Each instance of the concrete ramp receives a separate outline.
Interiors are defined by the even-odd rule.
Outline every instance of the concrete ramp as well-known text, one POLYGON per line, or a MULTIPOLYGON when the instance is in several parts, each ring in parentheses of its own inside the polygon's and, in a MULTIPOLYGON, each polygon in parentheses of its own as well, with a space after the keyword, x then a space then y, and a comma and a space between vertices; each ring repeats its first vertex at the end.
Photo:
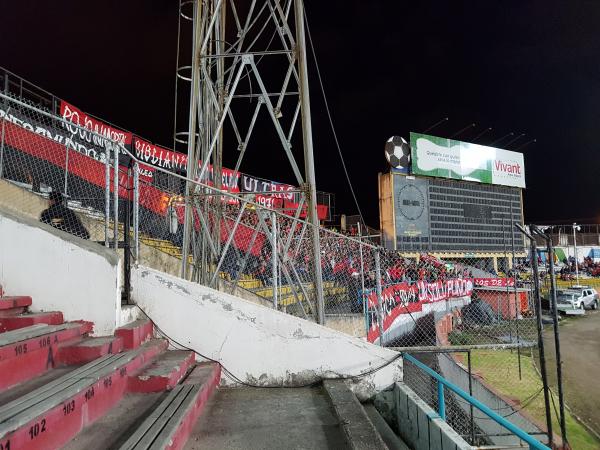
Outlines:
POLYGON ((302 319, 148 268, 140 266, 132 270, 132 295, 134 300, 156 325, 173 340, 221 364, 226 372, 233 374, 224 381, 233 382, 237 379, 252 386, 293 387, 305 386, 329 378, 349 378, 348 383, 360 399, 366 399, 402 378, 402 364, 398 353, 302 319))

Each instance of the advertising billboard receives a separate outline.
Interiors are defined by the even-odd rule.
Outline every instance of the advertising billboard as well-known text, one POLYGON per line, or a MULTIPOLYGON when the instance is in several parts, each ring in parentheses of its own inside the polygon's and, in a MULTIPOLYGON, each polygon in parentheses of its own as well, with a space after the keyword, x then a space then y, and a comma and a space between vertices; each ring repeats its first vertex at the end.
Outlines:
POLYGON ((412 173, 420 175, 447 178, 460 180, 525 188, 525 175, 523 154, 502 149, 433 136, 410 132, 412 164, 412 173))

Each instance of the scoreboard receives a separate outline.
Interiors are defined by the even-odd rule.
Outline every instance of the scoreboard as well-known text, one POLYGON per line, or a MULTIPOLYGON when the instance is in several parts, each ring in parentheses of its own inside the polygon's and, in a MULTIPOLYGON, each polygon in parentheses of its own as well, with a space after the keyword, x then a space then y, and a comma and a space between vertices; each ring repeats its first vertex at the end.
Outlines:
POLYGON ((522 195, 520 187, 515 187, 439 178, 412 176, 400 173, 379 174, 380 221, 383 245, 388 248, 406 251, 456 252, 469 254, 511 252, 514 238, 515 251, 520 253, 524 251, 523 237, 516 228, 513 223, 523 223, 522 195))

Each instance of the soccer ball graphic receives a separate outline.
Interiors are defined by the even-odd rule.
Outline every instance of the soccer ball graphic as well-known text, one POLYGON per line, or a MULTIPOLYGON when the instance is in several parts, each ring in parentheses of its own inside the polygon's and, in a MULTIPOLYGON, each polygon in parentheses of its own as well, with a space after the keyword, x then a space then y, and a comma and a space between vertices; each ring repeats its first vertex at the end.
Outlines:
POLYGON ((392 168, 399 169, 408 169, 410 162, 410 157, 411 149, 409 144, 403 137, 394 136, 387 140, 385 147, 385 155, 388 162, 392 168))

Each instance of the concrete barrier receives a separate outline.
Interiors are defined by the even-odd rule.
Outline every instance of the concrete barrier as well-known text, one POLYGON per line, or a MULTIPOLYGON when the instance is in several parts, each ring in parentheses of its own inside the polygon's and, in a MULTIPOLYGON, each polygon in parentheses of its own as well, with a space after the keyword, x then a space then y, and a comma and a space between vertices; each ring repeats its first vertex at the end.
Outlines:
POLYGON ((121 264, 115 252, 96 244, 71 235, 29 217, 4 210, 0 206, 0 282, 3 286, 6 295, 28 295, 33 297, 36 310, 46 311, 57 310, 63 312, 65 320, 77 320, 84 319, 95 323, 95 333, 102 335, 112 334, 120 321, 121 296, 120 281, 121 264))
POLYGON ((388 391, 377 395, 375 402, 377 408, 388 421, 392 421, 391 425, 410 448, 417 450, 469 450, 474 449, 440 417, 437 412, 427 405, 418 395, 402 382, 398 382, 394 385, 392 393, 388 391))

